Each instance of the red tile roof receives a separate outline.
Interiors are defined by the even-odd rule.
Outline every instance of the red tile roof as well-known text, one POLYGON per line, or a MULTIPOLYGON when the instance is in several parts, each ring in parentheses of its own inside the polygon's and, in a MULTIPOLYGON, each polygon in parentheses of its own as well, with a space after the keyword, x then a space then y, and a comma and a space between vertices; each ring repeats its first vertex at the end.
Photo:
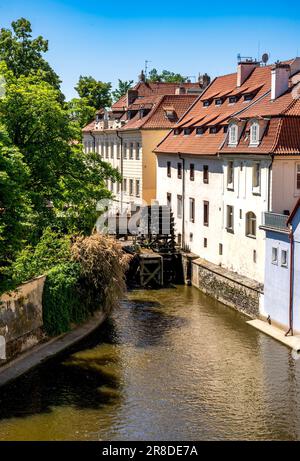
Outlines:
POLYGON ((192 127, 193 129, 190 135, 184 135, 183 129, 179 135, 174 135, 174 130, 169 133, 155 149, 155 153, 182 153, 204 155, 216 155, 222 153, 246 153, 265 154, 272 153, 277 154, 300 153, 300 100, 294 100, 294 88, 290 88, 285 94, 273 101, 271 99, 271 66, 264 67, 256 67, 241 87, 237 87, 237 74, 230 74, 216 78, 174 128, 192 127), (229 147, 227 143, 227 136, 223 129, 233 117, 237 117, 247 122, 237 147, 229 147), (261 142, 258 147, 249 147, 249 133, 250 126, 248 120, 252 118, 265 118, 269 120, 261 142), (227 99, 220 105, 216 105, 214 99, 222 96, 227 99), (207 127, 202 135, 196 135, 196 127, 207 127), (234 103, 229 103, 229 97, 235 95, 239 97, 238 101, 234 103), (244 100, 243 96, 250 93, 254 96, 250 101, 244 100), (214 126, 218 128, 217 133, 210 133, 209 126, 214 126), (208 100, 212 101, 209 106, 205 107, 203 102, 208 100))

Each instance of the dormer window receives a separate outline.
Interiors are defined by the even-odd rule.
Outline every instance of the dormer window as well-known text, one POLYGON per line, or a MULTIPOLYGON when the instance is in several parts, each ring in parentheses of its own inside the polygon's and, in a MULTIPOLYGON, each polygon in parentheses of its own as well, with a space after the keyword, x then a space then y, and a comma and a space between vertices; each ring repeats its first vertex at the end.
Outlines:
POLYGON ((210 101, 209 100, 205 100, 204 102, 203 100, 203 105, 204 107, 208 107, 210 105, 210 101))
POLYGON ((238 139, 238 125, 235 123, 231 123, 229 127, 229 145, 237 145, 238 139))
POLYGON ((251 101, 253 98, 253 94, 249 93, 250 94, 245 94, 244 97, 244 101, 251 101))
POLYGON ((259 143, 259 125, 257 122, 253 122, 251 125, 250 130, 250 145, 257 146, 259 143))
POLYGON ((177 128, 175 129, 174 130, 174 135, 179 135, 180 134, 180 130, 181 129, 177 128))
POLYGON ((237 96, 230 96, 229 99, 229 103, 232 104, 237 102, 237 96))
POLYGON ((221 98, 219 98, 215 100, 215 105, 218 106, 222 105, 223 101, 223 99, 221 98))
POLYGON ((204 132, 204 128, 203 127, 199 127, 197 128, 196 129, 196 135, 202 135, 204 132))
POLYGON ((190 129, 192 128, 184 128, 184 134, 185 136, 190 135, 192 130, 190 129))
POLYGON ((218 133, 216 132, 218 131, 216 126, 212 127, 210 127, 209 132, 212 134, 218 133))

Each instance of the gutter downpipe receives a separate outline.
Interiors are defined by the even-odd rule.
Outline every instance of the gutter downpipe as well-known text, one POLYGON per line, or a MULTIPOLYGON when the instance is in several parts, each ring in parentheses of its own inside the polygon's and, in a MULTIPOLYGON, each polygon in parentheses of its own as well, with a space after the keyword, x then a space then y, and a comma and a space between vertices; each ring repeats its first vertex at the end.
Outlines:
POLYGON ((92 131, 89 131, 90 136, 93 138, 93 151, 95 154, 96 150, 96 140, 95 136, 92 131))
POLYGON ((185 247, 185 160, 179 152, 178 153, 179 158, 182 162, 182 248, 184 251, 185 247))
POLYGON ((269 213, 271 210, 271 188, 272 166, 274 158, 273 154, 272 156, 271 154, 271 162, 268 168, 268 188, 267 205, 267 209, 269 213))
POLYGON ((121 185, 121 201, 120 199, 121 205, 121 215, 123 212, 123 139, 120 135, 118 130, 116 130, 116 134, 117 136, 120 140, 120 151, 121 169, 121 178, 122 176, 121 185))
POLYGON ((293 336, 293 296, 294 274, 294 238, 292 226, 291 225, 289 234, 290 244, 290 280, 289 301, 289 330, 285 333, 285 337, 289 335, 293 336))

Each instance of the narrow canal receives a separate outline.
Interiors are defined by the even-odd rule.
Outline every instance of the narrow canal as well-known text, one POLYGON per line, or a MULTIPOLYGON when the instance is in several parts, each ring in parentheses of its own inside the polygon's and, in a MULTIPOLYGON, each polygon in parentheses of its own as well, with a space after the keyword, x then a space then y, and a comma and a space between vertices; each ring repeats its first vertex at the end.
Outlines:
POLYGON ((91 337, 74 350, 23 377, 19 381, 0 391, 0 440, 134 440, 271 439, 300 439, 300 360, 295 362, 288 349, 247 325, 240 314, 208 298, 196 289, 187 286, 157 291, 138 291, 129 293, 128 298, 114 314, 111 320, 105 324, 91 337))

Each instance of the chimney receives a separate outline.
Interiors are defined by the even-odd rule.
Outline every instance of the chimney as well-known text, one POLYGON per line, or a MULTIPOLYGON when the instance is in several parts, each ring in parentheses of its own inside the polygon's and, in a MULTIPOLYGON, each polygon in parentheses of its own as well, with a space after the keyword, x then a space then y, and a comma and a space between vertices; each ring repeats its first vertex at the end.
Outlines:
POLYGON ((289 80, 291 72, 291 65, 278 62, 274 66, 271 71, 271 100, 275 100, 287 91, 289 87, 289 80))
POLYGON ((127 107, 130 105, 137 99, 138 95, 138 91, 133 89, 129 89, 127 92, 127 103, 126 101, 127 107))
POLYGON ((255 68, 259 66, 259 62, 248 59, 249 60, 239 62, 238 64, 237 73, 237 87, 239 87, 243 85, 243 84, 255 68))
POLYGON ((209 85, 211 80, 210 76, 206 73, 202 75, 200 73, 198 77, 198 82, 201 89, 205 89, 209 85))
POLYGON ((182 85, 178 86, 175 90, 175 94, 177 95, 186 94, 186 90, 184 86, 182 85))
POLYGON ((140 82, 145 82, 146 80, 146 78, 143 70, 142 70, 140 75, 138 77, 140 82))

